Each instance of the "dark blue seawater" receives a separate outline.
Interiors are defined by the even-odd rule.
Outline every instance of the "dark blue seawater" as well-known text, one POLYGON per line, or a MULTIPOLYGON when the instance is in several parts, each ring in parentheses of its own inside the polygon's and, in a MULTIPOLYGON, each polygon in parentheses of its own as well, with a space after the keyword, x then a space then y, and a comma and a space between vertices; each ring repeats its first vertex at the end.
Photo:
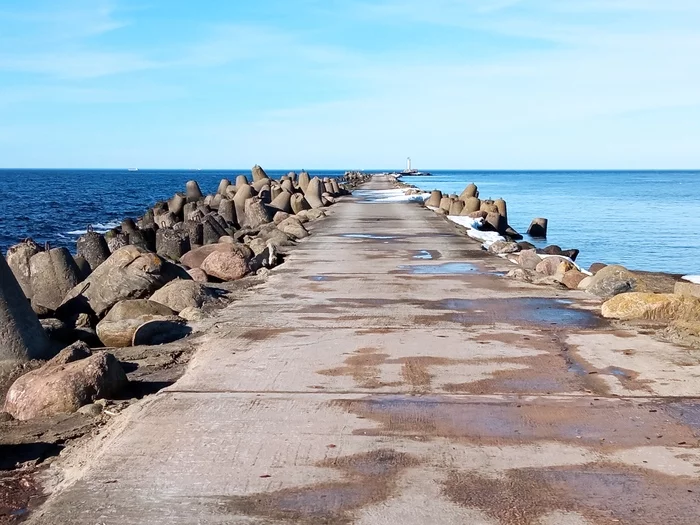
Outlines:
POLYGON ((556 244, 566 249, 577 248, 581 250, 578 262, 584 266, 597 262, 622 264, 633 269, 700 275, 700 171, 663 171, 625 172, 621 171, 501 172, 437 171, 428 177, 404 177, 404 181, 425 190, 439 189, 444 192, 460 194, 470 181, 478 186, 481 198, 503 198, 507 202, 509 223, 524 235, 533 217, 549 218, 548 238, 545 242, 526 239, 541 247, 547 244, 556 244))
MULTIPOLYGON (((518 231, 525 232, 533 217, 549 218, 549 239, 535 244, 558 244, 564 248, 580 248, 579 261, 583 266, 598 261, 623 264, 629 268, 700 275, 700 171, 687 172, 497 172, 435 171, 431 177, 409 177, 404 180, 426 190, 440 189, 444 192, 460 193, 469 182, 476 182, 482 198, 503 198, 508 202, 509 221, 518 231)), ((136 172, 121 170, 0 170, 0 246, 2 250, 26 237, 74 250, 77 237, 90 225, 100 232, 115 226, 125 217, 138 217, 156 201, 170 198, 175 191, 184 191, 186 181, 193 179, 198 181, 204 193, 215 192, 221 178, 235 179, 238 174, 250 175, 250 170, 143 170, 136 172)), ((311 171, 312 176, 341 176, 345 171, 311 171)), ((287 170, 267 171, 272 178, 280 178, 287 170)))
MULTIPOLYGON (((227 178, 234 182, 237 175, 244 174, 252 178, 250 170, 143 170, 132 172, 125 170, 22 170, 0 169, 0 249, 4 253, 8 247, 27 237, 31 237, 40 244, 48 242, 54 247, 65 246, 74 252, 76 239, 91 224, 96 231, 103 232, 116 226, 126 217, 137 218, 156 202, 170 198, 176 192, 184 192, 186 181, 197 180, 204 194, 215 193, 222 178, 227 178)), ((342 176, 344 171, 310 171, 311 176, 332 177, 342 176)), ((276 179, 289 172, 266 170, 269 176, 276 179)))

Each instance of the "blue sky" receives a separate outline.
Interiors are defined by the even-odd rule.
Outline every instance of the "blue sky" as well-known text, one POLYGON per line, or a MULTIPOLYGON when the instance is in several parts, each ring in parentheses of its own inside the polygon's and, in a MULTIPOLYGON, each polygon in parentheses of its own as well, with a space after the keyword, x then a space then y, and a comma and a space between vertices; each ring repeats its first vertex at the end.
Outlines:
POLYGON ((0 167, 84 167, 239 168, 259 163, 268 168, 400 168, 409 155, 417 168, 512 169, 700 168, 700 1, 691 0, 211 0, 2 0, 0 7, 0 167))

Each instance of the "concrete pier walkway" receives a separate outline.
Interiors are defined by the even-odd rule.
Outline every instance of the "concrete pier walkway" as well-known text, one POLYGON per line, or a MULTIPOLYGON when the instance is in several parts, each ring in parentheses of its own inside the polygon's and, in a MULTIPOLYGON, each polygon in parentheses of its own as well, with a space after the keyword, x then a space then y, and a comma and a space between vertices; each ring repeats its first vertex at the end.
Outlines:
POLYGON ((613 328, 597 316, 599 305, 587 295, 509 281, 497 273, 509 269, 441 218, 417 205, 372 202, 373 191, 392 187, 389 180, 377 177, 353 198, 341 201, 261 288, 222 312, 208 332, 186 375, 173 386, 120 415, 116 423, 71 460, 67 478, 31 521, 35 523, 88 524, 421 524, 570 525, 593 524, 697 524, 700 505, 700 403, 700 361, 695 353, 631 331, 613 328))

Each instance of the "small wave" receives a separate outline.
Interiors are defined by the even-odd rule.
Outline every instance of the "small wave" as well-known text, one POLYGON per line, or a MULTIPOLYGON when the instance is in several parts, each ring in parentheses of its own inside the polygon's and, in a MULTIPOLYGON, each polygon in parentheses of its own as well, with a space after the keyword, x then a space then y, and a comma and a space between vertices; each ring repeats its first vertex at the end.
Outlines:
MULTIPOLYGON (((93 230, 98 233, 105 233, 108 231, 121 225, 121 221, 115 221, 117 220, 104 223, 96 223, 91 225, 93 230)), ((83 235, 87 233, 87 229, 82 229, 80 230, 75 230, 66 232, 67 235, 83 235)))

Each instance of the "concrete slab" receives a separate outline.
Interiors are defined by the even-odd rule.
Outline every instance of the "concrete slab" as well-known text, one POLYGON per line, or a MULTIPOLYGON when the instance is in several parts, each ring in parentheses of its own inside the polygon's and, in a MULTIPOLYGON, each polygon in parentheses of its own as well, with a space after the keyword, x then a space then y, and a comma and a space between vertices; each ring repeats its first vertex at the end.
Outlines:
MULTIPOLYGON (((348 198, 337 204, 262 287, 205 323, 198 352, 183 379, 150 400, 132 407, 85 450, 74 452, 57 464, 64 478, 31 523, 92 524, 99 523, 384 524, 467 523, 491 525, 696 524, 700 498, 700 355, 631 330, 621 330, 598 317, 599 301, 581 293, 517 283, 498 275, 509 263, 490 256, 443 219, 415 204, 357 203, 348 198)), ((366 188, 368 192, 390 188, 390 181, 376 177, 366 188)))

